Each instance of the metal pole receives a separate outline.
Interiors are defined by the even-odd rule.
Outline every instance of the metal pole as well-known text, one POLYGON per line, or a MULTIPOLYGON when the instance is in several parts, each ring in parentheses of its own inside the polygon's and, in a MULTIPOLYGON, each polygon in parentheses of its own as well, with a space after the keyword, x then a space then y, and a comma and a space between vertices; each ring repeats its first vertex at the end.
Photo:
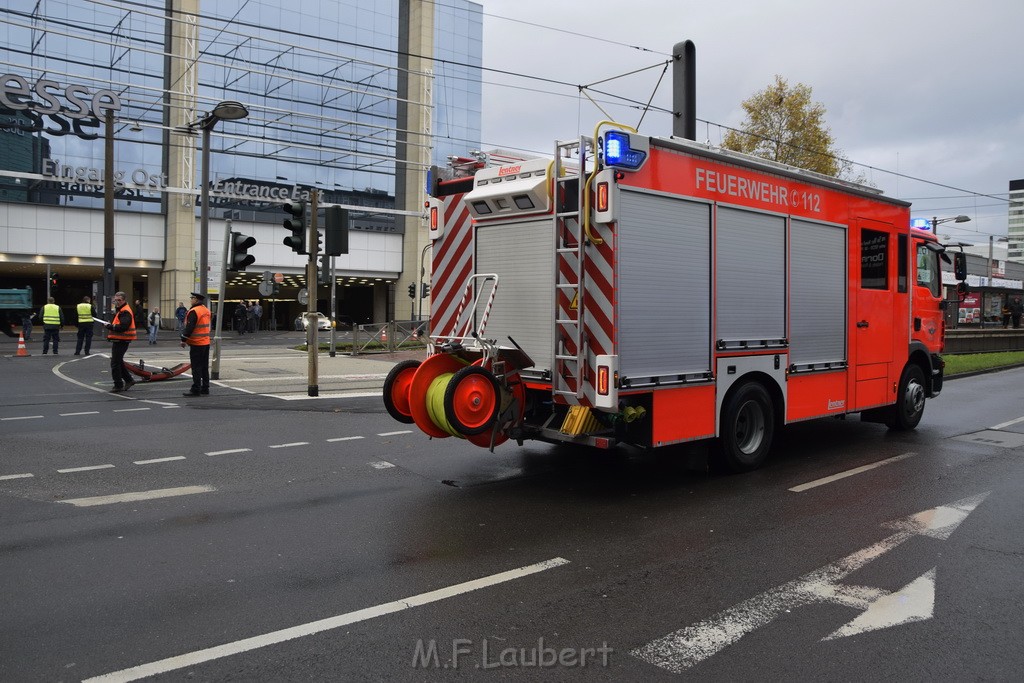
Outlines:
POLYGON ((318 239, 317 223, 318 191, 314 188, 310 194, 310 222, 307 243, 307 249, 309 253, 306 271, 308 296, 306 313, 307 323, 308 386, 307 391, 308 396, 313 397, 318 396, 318 339, 317 320, 315 315, 317 296, 317 265, 318 239))
POLYGON ((220 376, 221 347, 224 307, 226 291, 226 257, 228 253, 231 230, 231 219, 225 219, 224 249, 222 253, 216 321, 215 326, 215 334, 213 341, 211 369, 210 376, 211 380, 218 380, 220 376))
POLYGON ((199 272, 200 282, 198 291, 204 295, 205 301, 209 302, 208 270, 209 205, 210 149, 210 131, 216 120, 214 119, 201 121, 202 135, 201 156, 202 172, 200 228, 200 253, 199 272))
POLYGON ((110 313, 112 298, 114 291, 114 192, 114 159, 113 112, 108 109, 105 116, 104 201, 104 234, 103 297, 101 318, 110 313))
POLYGON ((336 357, 336 326, 337 322, 336 299, 335 261, 335 256, 329 256, 330 262, 330 293, 331 317, 332 323, 330 337, 330 345, 329 356, 333 358, 336 357))
POLYGON ((52 278, 51 269, 51 265, 47 262, 46 283, 46 298, 48 299, 52 295, 51 290, 51 284, 52 278))

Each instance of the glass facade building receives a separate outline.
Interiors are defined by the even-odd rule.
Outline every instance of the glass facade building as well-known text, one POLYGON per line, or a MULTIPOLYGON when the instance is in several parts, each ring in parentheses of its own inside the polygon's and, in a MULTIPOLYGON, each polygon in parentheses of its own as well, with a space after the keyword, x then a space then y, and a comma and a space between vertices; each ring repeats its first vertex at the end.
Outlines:
POLYGON ((257 237, 256 264, 227 284, 226 299, 258 298, 255 287, 265 269, 284 275, 283 301, 297 289, 306 259, 283 246, 283 201, 306 198, 316 188, 320 204, 338 204, 352 208, 350 254, 336 258, 338 292, 357 322, 381 321, 393 314, 394 283, 403 275, 402 252, 420 248, 410 233, 420 231, 419 219, 395 208, 396 174, 411 166, 424 173, 429 163, 443 165, 447 156, 479 147, 481 124, 482 7, 466 0, 448 0, 444 4, 417 0, 147 0, 9 0, 0 13, 0 287, 34 286, 36 303, 43 303, 49 271, 60 270, 58 304, 72 307, 103 278, 104 169, 113 161, 116 287, 167 311, 186 295, 196 276, 202 150, 198 124, 220 101, 240 101, 249 112, 243 120, 218 122, 210 129, 210 264, 219 266, 226 218, 233 229, 257 237), (431 48, 416 68, 403 69, 403 30, 431 48), (431 136, 410 138, 410 159, 400 159, 402 133, 419 131, 421 124, 431 136), (113 160, 106 156, 107 116, 112 122, 113 160))

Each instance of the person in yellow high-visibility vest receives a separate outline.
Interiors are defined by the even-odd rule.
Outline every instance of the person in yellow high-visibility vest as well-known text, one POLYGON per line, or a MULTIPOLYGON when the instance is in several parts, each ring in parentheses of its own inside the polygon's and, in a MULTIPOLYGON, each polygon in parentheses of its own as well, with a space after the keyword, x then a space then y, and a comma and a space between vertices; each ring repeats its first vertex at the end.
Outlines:
POLYGON ((86 295, 76 308, 77 338, 76 347, 74 355, 79 356, 83 350, 86 356, 90 355, 91 344, 94 331, 94 321, 95 311, 91 303, 91 298, 86 295))
POLYGON ((58 356, 58 348, 60 340, 60 331, 64 324, 64 319, 62 310, 56 305, 54 297, 49 297, 46 304, 42 308, 40 314, 44 327, 43 354, 46 356, 52 339, 53 349, 53 354, 58 356))

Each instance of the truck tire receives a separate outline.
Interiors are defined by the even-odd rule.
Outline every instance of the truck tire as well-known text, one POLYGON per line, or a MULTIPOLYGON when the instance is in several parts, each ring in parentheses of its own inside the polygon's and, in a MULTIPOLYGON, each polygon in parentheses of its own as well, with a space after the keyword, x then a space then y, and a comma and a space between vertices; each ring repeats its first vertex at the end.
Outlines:
POLYGON ((896 402, 891 408, 889 416, 885 423, 889 428, 898 431, 907 431, 915 429, 921 420, 923 415, 926 398, 924 374, 918 364, 910 363, 904 369, 898 387, 896 402))
POLYGON ((723 405, 719 439, 721 463, 725 470, 734 473, 748 472, 761 466, 766 458, 771 447, 775 429, 774 405, 766 389, 759 382, 747 382, 734 390, 723 405))

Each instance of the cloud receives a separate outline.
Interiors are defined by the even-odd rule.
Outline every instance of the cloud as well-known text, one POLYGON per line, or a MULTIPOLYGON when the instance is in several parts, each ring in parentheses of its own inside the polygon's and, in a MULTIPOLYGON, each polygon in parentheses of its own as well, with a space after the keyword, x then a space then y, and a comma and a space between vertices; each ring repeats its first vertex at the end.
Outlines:
MULTIPOLYGON (((600 96, 601 109, 579 94, 574 85, 592 83, 663 62, 675 43, 690 38, 697 47, 697 116, 717 124, 737 126, 743 118, 740 102, 770 83, 775 74, 812 87, 814 99, 824 104, 837 145, 851 160, 876 167, 865 171, 886 194, 914 198, 914 214, 929 215, 952 204, 945 196, 960 194, 943 186, 1006 197, 1008 180, 1024 177, 1024 91, 1019 86, 1018 28, 1024 24, 1024 4, 986 0, 969 4, 950 0, 864 0, 858 3, 826 3, 804 0, 765 3, 757 0, 711 3, 682 0, 635 0, 625 3, 602 0, 479 0, 484 8, 484 66, 534 78, 484 72, 483 134, 485 145, 550 152, 556 139, 569 139, 589 131, 606 114, 633 126, 641 119, 639 109, 600 96), (877 170, 896 171, 939 184, 931 185, 877 170), (571 85, 545 84, 542 77, 571 85)), ((653 93, 661 70, 648 70, 600 84, 599 89, 645 103, 653 93)), ((956 199, 979 210, 970 230, 1005 235, 1007 210, 992 199, 956 199)), ((644 118, 642 132, 653 135, 671 134, 671 116, 652 112, 644 118)), ((652 104, 671 109, 671 74, 667 74, 652 104)), ((698 136, 719 143, 722 134, 714 125, 698 124, 698 136)))

